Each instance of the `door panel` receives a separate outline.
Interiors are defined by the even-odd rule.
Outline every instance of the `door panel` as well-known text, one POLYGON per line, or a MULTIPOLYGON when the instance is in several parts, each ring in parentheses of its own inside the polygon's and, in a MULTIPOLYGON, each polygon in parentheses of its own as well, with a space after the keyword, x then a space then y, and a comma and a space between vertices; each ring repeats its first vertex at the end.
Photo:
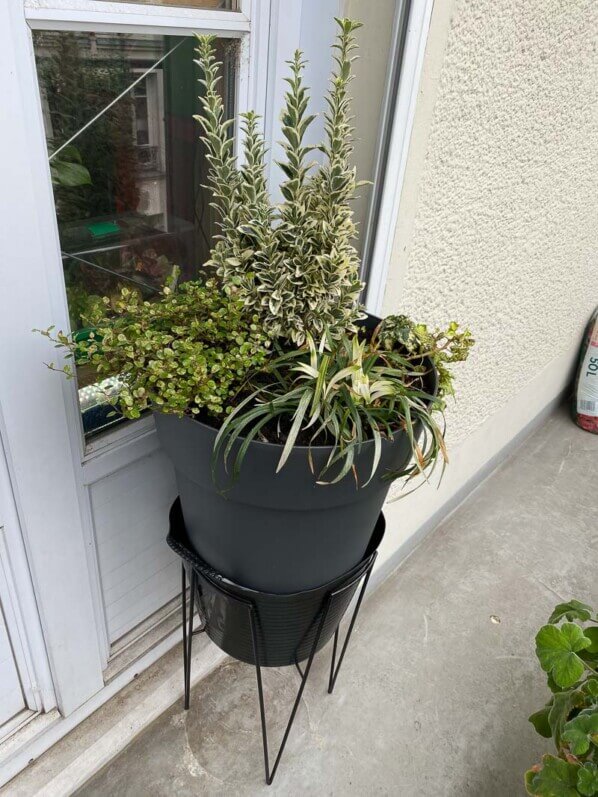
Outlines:
POLYGON ((94 530, 103 601, 109 642, 113 643, 166 604, 180 592, 179 573, 176 556, 165 543, 168 510, 177 493, 173 469, 164 454, 158 451, 100 480, 90 487, 94 530))
POLYGON ((2 609, 0 604, 0 740, 3 736, 2 729, 5 724, 26 707, 17 668, 2 609))

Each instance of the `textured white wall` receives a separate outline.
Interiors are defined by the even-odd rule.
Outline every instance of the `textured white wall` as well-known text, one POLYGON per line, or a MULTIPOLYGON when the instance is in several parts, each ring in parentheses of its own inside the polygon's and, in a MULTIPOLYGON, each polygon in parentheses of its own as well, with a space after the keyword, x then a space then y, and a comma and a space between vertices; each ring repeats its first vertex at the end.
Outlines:
POLYGON ((440 486, 425 485, 411 495, 386 505, 387 531, 378 562, 378 579, 396 565, 454 508, 552 406, 569 383, 584 325, 598 299, 598 218, 596 197, 598 185, 598 115, 596 110, 598 2, 586 0, 437 0, 432 15, 384 303, 384 313, 403 311, 422 321, 441 324, 454 318, 471 327, 478 343, 469 361, 458 368, 457 401, 447 412, 450 463, 440 486))
POLYGON ((579 339, 585 321, 598 300, 598 117, 596 104, 598 20, 598 4, 593 0, 460 0, 435 4, 401 205, 399 222, 384 302, 384 313, 404 311, 420 320, 441 323, 454 318, 470 326, 478 342, 470 361, 458 370, 458 402, 448 413, 449 442, 454 446, 515 397, 523 387, 579 339))

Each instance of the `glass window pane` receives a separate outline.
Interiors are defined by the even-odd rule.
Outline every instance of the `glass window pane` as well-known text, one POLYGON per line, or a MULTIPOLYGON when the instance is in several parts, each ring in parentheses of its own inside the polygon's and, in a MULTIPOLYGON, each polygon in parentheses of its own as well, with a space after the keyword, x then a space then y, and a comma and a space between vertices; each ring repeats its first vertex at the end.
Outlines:
MULTIPOLYGON (((352 108, 354 116, 355 137, 353 159, 359 180, 376 181, 375 162, 380 139, 383 104, 393 51, 392 35, 394 18, 397 8, 397 0, 343 0, 341 13, 364 23, 357 33, 359 48, 359 57, 354 66, 356 80, 351 84, 352 108)), ((361 187, 353 206, 359 233, 357 247, 363 257, 368 216, 372 199, 381 186, 370 184, 361 187)))
MULTIPOLYGON (((180 267, 182 280, 192 278, 208 257, 216 225, 206 184, 207 162, 193 115, 199 112, 197 68, 193 61, 194 37, 52 31, 35 31, 34 43, 72 332, 85 337, 93 330, 93 313, 104 297, 114 300, 124 286, 133 287, 148 299, 155 297, 175 264, 180 267)), ((97 384, 91 367, 79 363, 77 377, 85 433, 89 436, 119 421, 107 416, 111 409, 105 397, 118 391, 118 376, 97 384)), ((224 39, 218 42, 218 58, 225 64, 221 85, 226 109, 233 114, 236 42, 224 39)))

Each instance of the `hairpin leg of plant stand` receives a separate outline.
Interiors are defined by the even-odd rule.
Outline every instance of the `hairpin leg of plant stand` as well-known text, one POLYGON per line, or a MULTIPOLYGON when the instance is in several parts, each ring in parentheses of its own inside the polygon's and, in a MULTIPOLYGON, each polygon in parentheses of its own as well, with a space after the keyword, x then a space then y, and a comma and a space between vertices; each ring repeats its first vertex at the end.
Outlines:
POLYGON ((301 675, 301 682, 272 770, 270 771, 267 728, 261 670, 259 659, 257 632, 257 622, 253 605, 249 606, 253 649, 255 664, 262 731, 262 735, 266 784, 271 786, 288 739, 307 680, 309 676, 314 657, 330 605, 330 596, 328 596, 305 668, 303 672, 296 662, 296 666, 301 675))
POLYGON ((188 668, 187 645, 187 629, 186 606, 186 569, 183 561, 181 564, 182 583, 181 596, 182 618, 183 638, 184 685, 185 689, 184 704, 185 711, 189 708, 189 703, 186 685, 187 685, 187 672, 188 668))
POLYGON ((194 630, 193 627, 193 621, 195 605, 195 598, 197 594, 199 607, 199 586, 197 576, 194 569, 191 569, 191 573, 189 593, 189 615, 187 621, 186 602, 186 572, 185 565, 182 563, 182 591, 181 595, 182 607, 183 643, 184 677, 184 709, 188 711, 190 700, 191 658, 193 636, 205 630, 205 624, 194 630))
MULTIPOLYGON (((376 556, 375 553, 365 574, 362 586, 359 595, 347 632, 338 663, 335 667, 338 643, 340 622, 335 630, 328 688, 328 693, 332 694, 350 639, 361 605, 368 583, 376 556)), ((332 593, 331 598, 333 598, 348 587, 341 587, 340 589, 332 593)))

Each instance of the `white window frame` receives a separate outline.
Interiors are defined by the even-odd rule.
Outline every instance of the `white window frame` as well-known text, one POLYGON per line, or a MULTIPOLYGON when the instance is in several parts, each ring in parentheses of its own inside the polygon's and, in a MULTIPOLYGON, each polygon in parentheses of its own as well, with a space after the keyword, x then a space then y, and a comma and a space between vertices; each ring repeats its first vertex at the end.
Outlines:
MULTIPOLYGON (((272 0, 239 0, 239 11, 200 9, 95 0, 25 0, 24 7, 27 24, 30 30, 56 30, 135 33, 143 34, 190 35, 197 33, 210 33, 227 38, 238 38, 240 42, 240 55, 235 98, 235 114, 254 109, 265 118, 268 68, 268 33, 272 0)), ((134 461, 138 456, 135 444, 127 453, 124 448, 147 435, 155 435, 154 419, 148 417, 132 422, 122 424, 86 442, 84 434, 75 380, 64 384, 65 399, 70 420, 69 428, 73 430, 71 444, 84 464, 104 453, 115 450, 129 454, 128 461, 134 461)), ((69 329, 68 309, 63 277, 53 279, 59 283, 63 296, 56 295, 56 327, 69 329)), ((53 229, 52 237, 56 258, 61 257, 51 184, 48 170, 46 190, 40 200, 51 198, 53 229)), ((235 139, 236 155, 240 156, 240 138, 238 130, 235 139)), ((126 463, 119 457, 120 466, 126 463)))
POLYGON ((370 313, 377 315, 381 313, 399 213, 401 194, 404 179, 425 51, 434 4, 434 0, 411 0, 397 94, 394 108, 384 108, 384 116, 391 114, 389 149, 382 179, 380 203, 375 224, 368 229, 368 249, 370 253, 365 299, 365 305, 370 313))

